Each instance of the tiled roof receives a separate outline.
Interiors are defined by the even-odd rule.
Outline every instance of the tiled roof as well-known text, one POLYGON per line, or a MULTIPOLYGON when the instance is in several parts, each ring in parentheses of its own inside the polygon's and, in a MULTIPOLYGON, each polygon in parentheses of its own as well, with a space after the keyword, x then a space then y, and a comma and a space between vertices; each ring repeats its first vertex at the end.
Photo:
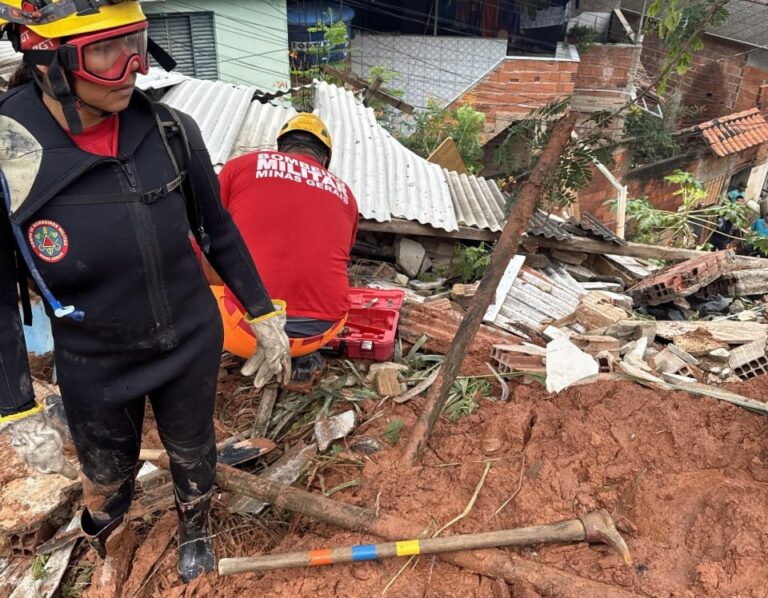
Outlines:
POLYGON ((695 126, 696 130, 701 132, 707 143, 715 154, 721 157, 740 152, 754 146, 768 142, 768 123, 757 108, 748 110, 708 121, 695 126))

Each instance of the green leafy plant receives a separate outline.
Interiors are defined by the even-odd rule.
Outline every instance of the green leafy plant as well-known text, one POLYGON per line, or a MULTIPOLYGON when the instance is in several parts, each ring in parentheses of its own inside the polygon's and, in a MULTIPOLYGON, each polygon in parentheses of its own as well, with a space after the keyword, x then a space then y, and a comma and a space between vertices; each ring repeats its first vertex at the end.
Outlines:
POLYGON ((34 580, 41 580, 45 579, 48 575, 46 568, 47 563, 49 559, 50 555, 39 555, 34 558, 31 566, 31 570, 32 576, 34 580))
POLYGON ((397 418, 390 421, 387 425, 385 430, 383 434, 384 438, 393 446, 397 444, 400 438, 401 432, 404 426, 404 423, 402 419, 397 418))
POLYGON ((82 597, 86 588, 90 585, 93 574, 95 568, 95 564, 91 562, 83 562, 82 560, 76 563, 71 563, 66 572, 60 588, 60 593, 63 598, 75 598, 82 597))
MULTIPOLYGON (((332 84, 342 84, 334 77, 325 73, 325 67, 341 68, 345 65, 344 61, 335 61, 331 58, 340 48, 348 46, 348 33, 346 25, 341 19, 328 24, 321 21, 315 25, 307 28, 308 34, 322 33, 322 39, 311 45, 303 52, 312 59, 306 65, 299 59, 300 53, 296 51, 290 51, 291 75, 295 77, 301 82, 310 82, 318 78, 332 84)), ((300 90, 291 96, 291 101, 301 109, 308 110, 311 106, 313 95, 313 90, 300 90)), ((337 16, 330 8, 328 12, 331 21, 337 16)))
POLYGON ((632 224, 632 238, 636 241, 646 243, 662 243, 685 248, 695 247, 702 248, 708 247, 708 241, 715 229, 717 220, 721 218, 731 221, 735 227, 742 228, 748 224, 749 216, 748 208, 739 202, 723 201, 714 205, 702 205, 708 195, 702 183, 690 173, 678 169, 664 179, 668 182, 679 186, 672 194, 681 198, 681 206, 675 211, 663 210, 653 207, 647 198, 631 199, 627 201, 627 216, 632 224))
POLYGON ((471 101, 467 101, 454 110, 441 106, 435 100, 429 99, 426 108, 415 113, 410 133, 399 136, 399 141, 413 152, 426 158, 448 137, 452 138, 468 170, 477 175, 482 169, 483 151, 482 147, 485 115, 472 107, 471 101))
MULTIPOLYGON (((561 154, 558 166, 548 179, 542 193, 540 202, 548 209, 554 207, 565 207, 571 203, 577 191, 586 187, 591 181, 593 173, 593 164, 598 161, 608 165, 612 163, 610 148, 611 144, 606 131, 607 121, 603 112, 598 112, 590 116, 588 120, 594 123, 594 127, 587 136, 571 141, 561 154)), ((510 126, 494 157, 496 164, 508 175, 516 176, 525 174, 533 168, 538 160, 541 152, 547 143, 552 130, 551 123, 563 117, 569 110, 570 98, 566 97, 533 111, 524 118, 510 126)), ((508 207, 515 201, 513 195, 508 207)))
POLYGON ((478 398, 489 394, 490 390, 490 383, 488 379, 484 378, 463 377, 457 379, 453 384, 444 408, 443 413, 451 422, 455 422, 458 418, 470 415, 479 407, 478 398))
POLYGON ((461 282, 466 284, 482 278, 490 263, 493 248, 485 243, 475 246, 466 246, 458 244, 454 247, 455 257, 454 261, 456 276, 460 277, 461 282))
POLYGON ((569 29, 566 35, 566 41, 570 44, 574 44, 580 52, 584 52, 600 41, 600 33, 596 30, 588 26, 577 24, 569 29))
POLYGON ((632 165, 637 166, 654 162, 671 157, 679 151, 680 146, 673 136, 670 122, 675 122, 669 118, 665 105, 664 119, 652 115, 633 105, 625 118, 625 135, 632 138, 631 148, 632 152, 632 165))
POLYGON ((725 23, 729 15, 725 7, 729 0, 707 0, 691 3, 684 0, 654 0, 648 7, 649 27, 655 28, 659 37, 664 43, 664 53, 656 89, 659 94, 663 95, 672 75, 676 73, 680 75, 684 74, 692 65, 694 52, 704 49, 703 35, 708 27, 716 27, 725 23))

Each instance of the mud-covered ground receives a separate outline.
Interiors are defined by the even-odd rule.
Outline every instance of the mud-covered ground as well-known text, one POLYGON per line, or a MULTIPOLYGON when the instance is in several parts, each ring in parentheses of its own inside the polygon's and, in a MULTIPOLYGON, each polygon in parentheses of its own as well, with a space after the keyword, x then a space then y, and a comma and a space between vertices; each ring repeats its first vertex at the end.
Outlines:
MULTIPOLYGON (((313 493, 355 480, 358 484, 332 494, 334 499, 440 527, 465 509, 488 461, 492 465, 471 512, 442 535, 502 529, 574 518, 584 512, 605 507, 622 526, 635 563, 630 569, 606 546, 579 544, 514 550, 526 558, 644 596, 768 596, 768 419, 743 409, 681 392, 658 392, 631 383, 605 382, 572 388, 551 398, 538 386, 514 385, 509 403, 482 400, 477 412, 454 423, 439 421, 420 468, 403 473, 393 467, 401 441, 393 447, 383 434, 392 420, 402 419, 406 436, 422 400, 399 406, 384 403, 384 415, 363 428, 358 436, 378 438, 388 449, 366 456, 348 450, 350 438, 339 455, 308 482, 313 493)), ((175 571, 175 549, 172 541, 139 591, 139 596, 313 596, 366 597, 380 594, 389 583, 392 597, 539 595, 531 586, 514 587, 456 568, 433 557, 423 556, 397 576, 404 559, 218 578, 214 573, 184 588, 175 571)), ((309 519, 271 512, 250 520, 231 514, 220 500, 213 509, 218 557, 258 555, 266 548, 271 552, 295 551, 381 541, 373 536, 348 532, 309 519)), ((762 401, 767 380, 763 378, 729 386, 731 390, 762 401)), ((139 538, 147 538, 153 522, 136 522, 139 538)), ((133 567, 145 568, 142 558, 158 559, 147 549, 137 555, 133 567)), ((372 414, 377 403, 369 400, 362 405, 372 414)), ((8 481, 9 476, 0 463, 0 480, 8 481)), ((166 524, 165 536, 174 533, 166 524)))

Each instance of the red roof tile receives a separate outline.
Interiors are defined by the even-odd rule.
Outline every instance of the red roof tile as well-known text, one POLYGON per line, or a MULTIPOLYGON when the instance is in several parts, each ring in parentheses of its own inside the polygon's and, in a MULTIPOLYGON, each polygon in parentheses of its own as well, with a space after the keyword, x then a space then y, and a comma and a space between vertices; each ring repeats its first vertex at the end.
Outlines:
POLYGON ((757 108, 736 113, 715 119, 696 125, 695 129, 701 132, 704 138, 714 153, 721 157, 739 152, 768 141, 768 123, 757 108))

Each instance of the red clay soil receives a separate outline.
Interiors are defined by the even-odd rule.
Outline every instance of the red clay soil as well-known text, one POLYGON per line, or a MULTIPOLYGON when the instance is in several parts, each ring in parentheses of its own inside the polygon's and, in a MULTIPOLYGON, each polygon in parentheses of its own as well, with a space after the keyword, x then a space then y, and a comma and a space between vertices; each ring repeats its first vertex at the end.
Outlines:
MULTIPOLYGON (((767 597, 768 563, 768 419, 737 407, 681 392, 662 393, 629 383, 608 382, 573 388, 551 398, 538 386, 516 386, 509 404, 484 401, 477 412, 453 424, 443 420, 437 425, 422 467, 402 474, 391 467, 397 451, 391 449, 359 458, 365 465, 324 470, 324 488, 359 479, 360 485, 334 494, 334 499, 441 526, 464 510, 489 459, 493 465, 471 513, 442 535, 477 532, 565 520, 596 508, 605 508, 631 533, 624 533, 636 564, 629 569, 606 546, 586 544, 529 548, 515 551, 527 558, 644 596, 767 597), (493 514, 512 496, 498 515, 493 514)), ((403 565, 404 559, 218 578, 212 574, 184 589, 173 571, 175 556, 170 550, 162 562, 161 570, 146 586, 148 595, 179 596, 378 596, 403 565)), ((389 593, 394 597, 539 596, 531 586, 510 586, 442 563, 434 557, 423 557, 396 580, 389 593)), ((307 519, 299 519, 271 552, 293 551, 381 541, 374 537, 341 530, 307 519)), ((420 402, 396 407, 360 433, 380 437, 390 419, 403 418, 406 434, 420 402)), ((760 401, 764 396, 765 378, 732 385, 730 389, 760 401)), ((257 555, 261 547, 244 544, 234 548, 231 542, 219 549, 219 557, 257 555)))

